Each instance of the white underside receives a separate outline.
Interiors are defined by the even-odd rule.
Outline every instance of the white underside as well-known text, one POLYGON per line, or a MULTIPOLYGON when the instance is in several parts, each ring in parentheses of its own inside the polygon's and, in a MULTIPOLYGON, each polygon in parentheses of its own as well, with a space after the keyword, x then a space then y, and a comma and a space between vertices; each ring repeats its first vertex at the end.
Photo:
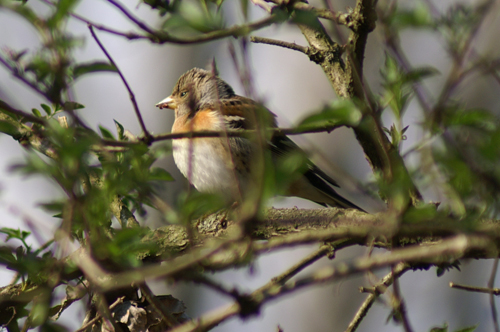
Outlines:
POLYGON ((181 172, 199 192, 222 193, 227 196, 239 195, 238 187, 239 189, 238 177, 230 160, 224 160, 220 154, 211 144, 199 141, 194 144, 189 144, 193 140, 185 139, 173 140, 173 154, 175 162, 181 172))

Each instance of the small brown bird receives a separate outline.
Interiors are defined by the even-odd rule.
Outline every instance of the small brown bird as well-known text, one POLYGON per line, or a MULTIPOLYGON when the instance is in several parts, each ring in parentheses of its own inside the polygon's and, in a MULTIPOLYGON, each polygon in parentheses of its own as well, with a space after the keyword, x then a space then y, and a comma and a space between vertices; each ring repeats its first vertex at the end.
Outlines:
MULTIPOLYGON (((275 115, 251 99, 236 95, 230 85, 210 72, 199 68, 193 68, 181 76, 177 82, 171 95, 157 104, 160 109, 167 108, 175 111, 175 119, 171 133, 178 133, 202 131, 216 131, 223 132, 229 130, 256 129, 258 121, 266 121, 271 128, 276 128, 275 115)), ((256 147, 256 142, 244 137, 210 137, 206 138, 186 138, 173 140, 173 154, 176 165, 184 176, 201 192, 221 193, 234 201, 238 201, 250 186, 252 181, 251 167, 256 147)), ((302 176, 292 182, 285 194, 289 196, 295 196, 307 199, 322 205, 363 210, 339 195, 332 187, 339 185, 315 165, 307 159, 307 166, 302 176)), ((274 160, 295 152, 304 152, 284 134, 275 133, 266 144, 272 155, 274 160)))

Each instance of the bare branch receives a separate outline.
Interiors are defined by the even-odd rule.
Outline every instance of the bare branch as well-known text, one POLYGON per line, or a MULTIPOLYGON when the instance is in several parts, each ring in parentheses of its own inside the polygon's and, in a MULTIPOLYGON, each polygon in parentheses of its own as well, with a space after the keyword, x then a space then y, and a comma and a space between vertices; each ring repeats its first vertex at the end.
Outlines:
POLYGON ((429 260, 435 263, 446 261, 453 257, 462 256, 468 251, 478 249, 486 244, 483 237, 476 237, 464 235, 459 235, 430 246, 414 246, 396 250, 389 254, 379 255, 357 259, 351 264, 340 263, 333 266, 322 268, 308 277, 281 285, 275 284, 271 287, 266 285, 245 297, 246 301, 244 307, 240 301, 208 313, 197 319, 192 320, 172 329, 171 332, 185 332, 204 331, 238 314, 245 316, 257 312, 261 306, 270 301, 290 293, 306 287, 336 280, 360 273, 393 265, 402 262, 418 262, 429 260))
MULTIPOLYGON (((498 319, 495 301, 493 293, 490 293, 490 304, 495 332, 500 332, 499 324, 498 323, 498 319)), ((492 271, 487 285, 489 289, 493 289, 497 273, 499 261, 499 257, 495 257, 494 263, 492 267, 492 271)))
POLYGON ((158 315, 158 316, 162 318, 162 321, 166 323, 168 327, 172 327, 179 324, 178 320, 175 317, 165 306, 162 302, 158 300, 147 284, 143 283, 139 286, 141 293, 151 305, 158 315))
POLYGON ((46 99, 52 102, 54 102, 53 101, 47 93, 41 89, 37 83, 30 80, 23 75, 21 75, 17 69, 17 68, 12 67, 4 57, 0 54, 0 63, 12 73, 14 77, 15 77, 24 83, 28 86, 46 99))
POLYGON ((266 44, 283 47, 286 48, 301 52, 307 55, 308 55, 309 48, 307 47, 301 46, 294 43, 284 42, 286 41, 277 40, 268 38, 253 36, 249 38, 251 42, 258 43, 266 44))
POLYGON ((349 324, 345 332, 354 332, 357 328, 379 296, 385 292, 387 288, 391 285, 395 277, 399 277, 411 268, 407 263, 399 263, 393 268, 391 272, 387 275, 376 285, 368 290, 365 288, 360 288, 360 291, 365 292, 370 292, 370 293, 362 304, 349 324))
MULTIPOLYGON (((87 322, 74 332, 82 332, 86 330, 87 328, 91 326, 97 322, 102 318, 101 314, 97 313, 95 317, 89 321, 87 322)), ((114 302, 114 303, 109 306, 109 310, 111 310, 124 301, 125 297, 124 296, 119 298, 114 302)))
MULTIPOLYGON (((393 304, 395 312, 398 314, 398 317, 401 321, 403 325, 405 332, 412 332, 413 330, 411 327, 407 313, 406 306, 400 290, 398 277, 394 277, 393 282, 394 297, 394 301, 395 303, 393 304)), ((394 273, 394 269, 392 268, 393 273, 394 273)))
MULTIPOLYGON (((116 69, 129 94, 130 99, 134 108, 136 115, 138 119, 144 135, 145 135, 145 142, 149 145, 151 141, 151 135, 148 131, 143 120, 137 103, 135 99, 135 96, 124 76, 119 68, 115 62, 98 38, 94 31, 92 26, 88 24, 88 27, 92 36, 110 62, 116 69)), ((107 0, 111 2, 114 0, 107 0)))
POLYGON ((489 288, 473 286, 468 286, 466 285, 456 284, 450 281, 449 286, 452 288, 468 291, 473 292, 483 293, 496 295, 500 295, 500 288, 489 288))
POLYGON ((137 18, 131 13, 121 4, 118 1, 114 0, 107 0, 108 2, 114 6, 120 11, 131 21, 136 24, 139 28, 143 30, 149 34, 154 35, 155 31, 149 27, 143 22, 141 21, 137 18))

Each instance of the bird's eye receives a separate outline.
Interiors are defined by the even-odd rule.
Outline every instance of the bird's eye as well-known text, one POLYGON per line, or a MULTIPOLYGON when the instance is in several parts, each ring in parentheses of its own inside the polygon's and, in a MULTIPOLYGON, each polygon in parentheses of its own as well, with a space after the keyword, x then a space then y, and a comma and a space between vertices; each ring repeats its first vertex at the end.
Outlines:
POLYGON ((187 91, 184 91, 180 93, 181 98, 182 97, 185 97, 187 95, 187 91))

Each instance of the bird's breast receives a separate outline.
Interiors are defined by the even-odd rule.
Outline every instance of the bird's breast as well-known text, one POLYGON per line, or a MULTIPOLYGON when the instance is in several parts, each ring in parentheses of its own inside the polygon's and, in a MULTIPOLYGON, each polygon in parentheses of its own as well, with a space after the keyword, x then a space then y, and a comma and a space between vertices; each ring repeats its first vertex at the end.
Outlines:
POLYGON ((236 168, 233 164, 231 156, 228 150, 224 145, 223 138, 197 138, 193 139, 182 139, 174 140, 173 145, 173 154, 175 162, 181 172, 198 190, 202 192, 235 194, 239 187, 240 177, 236 168))

